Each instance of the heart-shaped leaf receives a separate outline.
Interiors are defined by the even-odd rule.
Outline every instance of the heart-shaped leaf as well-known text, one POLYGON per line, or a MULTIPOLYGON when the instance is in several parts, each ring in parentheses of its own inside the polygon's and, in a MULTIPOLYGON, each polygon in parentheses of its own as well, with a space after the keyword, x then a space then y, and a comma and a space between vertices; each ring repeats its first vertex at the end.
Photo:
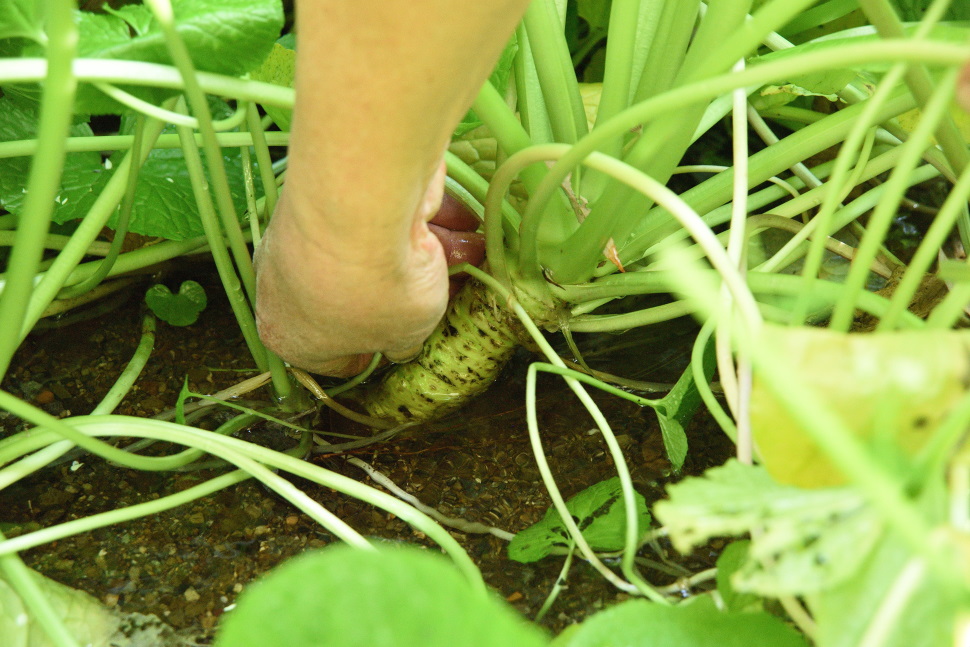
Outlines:
POLYGON ((160 284, 153 285, 145 294, 145 300, 150 309, 161 319, 172 325, 179 326, 187 326, 193 324, 207 304, 207 298, 203 287, 195 281, 186 281, 181 284, 178 294, 173 294, 167 286, 160 284))

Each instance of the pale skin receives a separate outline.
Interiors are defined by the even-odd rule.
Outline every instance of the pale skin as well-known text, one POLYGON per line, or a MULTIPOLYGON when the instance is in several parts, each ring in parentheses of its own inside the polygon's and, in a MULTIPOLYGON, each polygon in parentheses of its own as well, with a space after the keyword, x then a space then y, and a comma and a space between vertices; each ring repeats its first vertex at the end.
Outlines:
POLYGON ((361 371, 376 351, 397 362, 414 356, 440 319, 448 302, 447 265, 481 247, 443 214, 439 219, 444 228, 427 224, 438 213, 444 180, 442 156, 454 127, 467 110, 527 6, 529 0, 497 0, 474 2, 459 0, 304 0, 297 3, 297 52, 296 97, 287 178, 281 200, 257 253, 257 322, 263 343, 291 364, 323 375, 348 376, 361 371))

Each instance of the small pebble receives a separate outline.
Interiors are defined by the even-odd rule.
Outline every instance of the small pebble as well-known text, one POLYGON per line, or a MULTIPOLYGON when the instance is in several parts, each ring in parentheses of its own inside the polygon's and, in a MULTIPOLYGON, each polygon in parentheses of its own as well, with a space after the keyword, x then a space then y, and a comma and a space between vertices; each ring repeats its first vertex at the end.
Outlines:
POLYGON ((296 526, 299 521, 299 517, 296 515, 290 515, 285 518, 285 524, 288 526, 296 526))
POLYGON ((186 601, 191 602, 198 601, 201 597, 197 591, 194 588, 190 587, 184 592, 184 597, 186 601))
POLYGON ((45 389, 36 395, 35 402, 40 405, 44 405, 52 403, 55 399, 55 394, 50 390, 45 389))

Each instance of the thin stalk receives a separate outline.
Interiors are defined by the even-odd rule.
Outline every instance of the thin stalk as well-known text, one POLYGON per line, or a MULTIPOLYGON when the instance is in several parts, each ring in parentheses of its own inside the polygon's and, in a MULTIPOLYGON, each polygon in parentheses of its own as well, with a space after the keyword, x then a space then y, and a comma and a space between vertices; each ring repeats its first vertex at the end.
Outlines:
POLYGON ((921 121, 914 130, 911 138, 901 146, 902 156, 885 184, 885 195, 868 221, 865 234, 859 246, 845 282, 847 290, 835 307, 829 327, 838 330, 847 331, 853 318, 855 294, 864 291, 869 267, 874 259, 896 214, 900 202, 909 184, 908 180, 919 164, 924 150, 931 145, 932 132, 941 118, 948 110, 959 70, 953 69, 947 73, 941 81, 937 91, 924 109, 921 121))
POLYGON ((236 470, 207 480, 200 484, 179 492, 156 499, 76 519, 22 535, 0 542, 0 557, 31 549, 69 537, 112 525, 163 512, 210 495, 252 477, 245 470, 236 470))
POLYGON ((779 31, 782 35, 787 37, 800 34, 805 31, 816 28, 820 25, 833 21, 857 9, 857 0, 828 0, 806 10, 786 23, 779 31))
POLYGON ((34 277, 41 260, 55 202, 60 186, 66 152, 64 141, 69 131, 77 82, 72 73, 72 61, 77 52, 78 32, 72 16, 77 4, 69 0, 59 0, 50 6, 46 31, 48 36, 47 51, 48 66, 40 108, 38 128, 38 149, 32 161, 23 208, 19 217, 16 238, 9 257, 6 282, 0 296, 0 330, 6 331, 0 337, 0 377, 5 375, 13 356, 23 337, 19 333, 29 320, 28 307, 34 287, 34 277))
POLYGON ((898 319, 910 304, 925 274, 936 260, 940 249, 952 229, 957 218, 967 207, 967 201, 970 194, 970 170, 965 169, 949 192, 945 202, 922 239, 903 277, 896 288, 889 308, 877 325, 876 331, 890 330, 897 325, 898 319))
MULTIPOLYGON (((829 49, 795 54, 783 59, 756 64, 737 74, 720 76, 680 87, 631 107, 597 128, 577 143, 572 152, 551 168, 537 190, 531 193, 531 199, 524 220, 535 216, 558 188, 570 171, 586 155, 640 123, 646 122, 667 111, 677 111, 693 103, 710 99, 738 87, 759 86, 774 79, 820 71, 832 67, 842 67, 880 61, 914 60, 943 65, 960 65, 966 57, 965 47, 944 43, 910 43, 908 39, 833 46, 829 49)), ((544 259, 544 265, 555 269, 572 260, 568 252, 570 248, 567 241, 553 259, 544 259)), ((900 99, 905 103, 898 112, 903 112, 911 106, 911 99, 900 99)), ((575 265, 588 268, 576 276, 581 278, 595 262, 575 265)), ((651 231, 658 227, 651 221, 651 231)), ((637 217, 636 213, 626 217, 637 217)))
MULTIPOLYGON (((126 436, 162 439, 197 449, 217 456, 246 470, 278 492, 291 503, 310 513, 315 520, 326 520, 328 529, 346 526, 296 487, 260 465, 282 470, 340 492, 388 511, 427 535, 441 546, 471 583, 484 590, 480 574, 472 561, 450 534, 419 511, 392 496, 364 485, 355 480, 322 468, 292 456, 254 445, 249 442, 203 430, 161 421, 114 415, 110 416, 79 416, 70 420, 78 433, 88 436, 126 436)), ((351 540, 357 546, 370 548, 369 544, 351 540)))
MULTIPOLYGON (((661 10, 653 36, 649 45, 650 49, 642 66, 642 71, 632 99, 628 104, 637 103, 668 90, 672 85, 682 66, 700 16, 699 9, 702 5, 699 0, 668 0, 662 3, 649 1, 647 11, 661 10)), ((603 119, 611 118, 615 113, 611 113, 603 119)))
POLYGON ((967 304, 970 300, 970 283, 957 283, 950 291, 943 300, 933 310, 927 320, 927 326, 931 329, 938 330, 951 328, 959 321, 965 318, 967 304))
MULTIPOLYGON (((69 244, 71 237, 66 235, 53 234, 49 234, 45 237, 44 244, 44 249, 49 250, 61 250, 69 244)), ((111 243, 96 241, 88 248, 89 255, 96 256, 107 256, 111 248, 111 243)), ((0 229, 0 246, 7 247, 12 247, 16 237, 15 231, 9 231, 0 229)), ((6 273, 0 273, 0 277, 4 277, 6 273)), ((6 214, 14 218, 13 214, 6 214)), ((43 267, 40 263, 38 267, 43 267)))
MULTIPOLYGON (((81 282, 61 290, 58 294, 58 299, 70 299, 81 295, 93 289, 107 276, 122 250, 128 230, 129 223, 133 208, 139 172, 141 164, 133 163, 128 174, 125 192, 120 207, 112 241, 108 252, 95 271, 81 282)), ((130 152, 131 158, 137 162, 142 160, 141 151, 146 123, 144 115, 138 115, 134 131, 134 139, 130 152)))
MULTIPOLYGON (((184 89, 184 81, 179 71, 174 67, 155 63, 97 58, 75 58, 72 65, 73 75, 80 82, 106 82, 137 86, 145 86, 180 90, 184 89)), ((206 94, 222 96, 285 108, 293 109, 294 93, 293 88, 199 71, 196 76, 200 86, 206 94)), ((47 77, 48 63, 45 58, 0 58, 0 84, 40 82, 47 77)))
MULTIPOLYGON (((117 260, 108 273, 108 278, 145 269, 154 265, 188 254, 199 252, 207 247, 207 240, 202 236, 180 241, 164 241, 157 244, 120 254, 117 260)), ((63 283, 69 285, 81 281, 95 271, 100 266, 101 260, 78 264, 67 276, 63 283)), ((3 283, 3 275, 0 275, 0 288, 3 283)))
POLYGON ((568 325, 572 332, 620 332, 635 327, 645 326, 667 321, 694 314, 694 308, 689 303, 679 300, 674 302, 646 309, 615 315, 578 315, 570 319, 568 325))
POLYGON ((556 578, 553 587, 534 618, 534 622, 539 623, 552 606, 562 590, 565 586, 567 576, 572 564, 575 553, 575 549, 570 549, 567 553, 559 574, 556 578))
MULTIPOLYGON (((762 7, 752 19, 745 21, 750 2, 712 3, 701 22, 674 83, 681 84, 702 80, 727 71, 734 62, 743 58, 786 18, 797 13, 810 0, 774 0, 762 7), (726 41, 722 39, 725 33, 731 34, 726 41)), ((640 218, 634 217, 650 206, 643 197, 615 182, 608 186, 578 230, 543 261, 549 266, 558 282, 567 283, 588 278, 600 257, 607 240, 625 241, 638 226, 640 218)), ((625 156, 625 162, 665 183, 681 159, 707 107, 708 100, 685 105, 679 112, 668 111, 644 127, 644 133, 625 156)))
MULTIPOLYGON (((92 136, 67 137, 66 142, 66 152, 95 152, 115 150, 123 150, 131 148, 135 139, 135 135, 100 135, 92 136)), ((28 156, 36 154, 39 139, 27 139, 0 143, 0 158, 28 156)), ((256 135, 251 132, 219 132, 216 136, 221 148, 241 147, 254 145, 256 135)), ((177 134, 164 134, 155 139, 152 149, 169 149, 182 147, 177 134)), ((270 131, 262 134, 268 146, 287 146, 289 142, 289 133, 270 131)), ((196 133, 195 137, 199 146, 203 144, 201 135, 196 133)))
POLYGON ((149 313, 144 316, 142 323, 142 334, 138 345, 131 359, 103 399, 92 411, 92 415, 109 414, 114 410, 131 389, 147 362, 153 349, 155 338, 156 319, 153 314, 149 313))
MULTIPOLYGON (((838 211, 836 222, 829 228, 837 230, 849 224, 880 203, 885 192, 884 186, 880 184, 866 192, 838 211)), ((756 268, 760 271, 774 272, 790 264, 795 258, 794 253, 817 228, 812 225, 816 220, 811 220, 795 234, 795 236, 770 258, 756 268)), ((789 218, 819 204, 828 188, 824 186, 806 193, 781 208, 773 210, 774 214, 789 218)), ((863 175, 860 179, 864 181, 881 173, 891 170, 903 151, 898 147, 876 158, 866 166, 863 175)), ((909 185, 913 186, 938 176, 937 170, 929 165, 923 165, 909 177, 909 185)))
MULTIPOLYGON (((250 103, 247 107, 247 131, 252 137, 252 142, 257 162, 257 167, 265 198, 264 207, 264 223, 268 220, 274 212, 278 197, 278 190, 272 168, 272 161, 269 148, 268 134, 263 129, 256 106, 250 103)), ((251 217, 259 221, 258 213, 253 213, 251 217)), ((258 245, 259 240, 254 237, 253 244, 258 245)), ((219 146, 224 148, 225 144, 219 141, 219 146)))
MULTIPOLYGON (((196 71, 187 47, 176 30, 169 0, 149 0, 149 4, 164 33, 166 45, 169 53, 183 77, 186 98, 191 109, 198 122, 198 129, 202 137, 209 177, 218 208, 218 214, 242 284, 251 304, 255 304, 255 273, 249 251, 245 244, 229 188, 222 151, 218 144, 207 99, 196 77, 196 71)), ((190 146, 195 147, 189 128, 177 125, 178 133, 186 135, 183 139, 190 146)), ((218 237, 209 239, 215 241, 222 239, 218 237)))
MULTIPOLYGON (((970 155, 966 143, 950 113, 946 112, 936 123, 935 136, 955 175, 959 175, 970 162, 970 155)), ((892 5, 886 0, 859 0, 859 5, 870 22, 884 38, 901 38, 906 33, 892 5)), ((906 82, 922 109, 927 109, 936 90, 936 86, 925 67, 919 62, 907 68, 906 82)), ((920 41, 922 37, 944 14, 948 5, 948 0, 935 0, 929 8, 915 35, 915 41, 920 41)), ((970 219, 963 217, 957 223, 963 247, 970 249, 970 219)))
MULTIPOLYGON (((527 375, 527 419, 530 437, 538 467, 554 504, 571 536, 586 559, 609 581, 622 590, 629 592, 636 590, 656 602, 667 604, 667 600, 640 577, 635 568, 635 556, 639 539, 636 521, 636 509, 631 477, 621 449, 604 416, 579 381, 571 377, 564 377, 567 384, 580 400, 593 418, 602 435, 614 462, 624 495, 624 507, 628 520, 626 531, 622 568, 632 587, 615 576, 599 559, 592 550, 569 512, 553 477, 541 446, 536 415, 535 398, 535 384, 537 369, 532 365, 527 375)), ((503 285, 477 268, 464 264, 462 270, 467 272, 497 292, 513 310, 542 352, 553 365, 565 369, 565 364, 535 325, 527 312, 503 285)), ((606 169, 591 164, 592 168, 602 171, 606 169)), ((605 159, 620 163, 605 156, 597 156, 605 159)), ((739 302, 743 302, 743 296, 739 296, 739 302)))
MULTIPOLYGON (((72 425, 24 402, 4 391, 0 391, 0 407, 14 415, 39 427, 43 430, 50 431, 82 448, 107 460, 129 468, 147 471, 167 471, 181 466, 185 463, 179 455, 156 457, 137 455, 77 432, 72 425)), ((2 458, 9 452, 16 452, 16 446, 23 438, 19 434, 0 440, 0 465, 6 461, 2 458)))
POLYGON ((738 431, 733 420, 723 408, 711 389, 704 371, 704 354, 716 327, 716 320, 710 319, 704 323, 692 347, 691 358, 691 368, 693 372, 694 381, 699 394, 707 409, 723 431, 733 442, 737 443, 738 431))
POLYGON ((536 0, 530 4, 522 20, 533 52, 541 52, 541 56, 533 57, 554 136, 557 141, 573 143, 587 132, 585 112, 579 91, 573 67, 562 31, 562 27, 554 0, 536 0))
MULTIPOLYGON (((727 256, 742 277, 746 274, 746 254, 747 242, 745 222, 748 209, 748 162, 749 156, 747 106, 747 93, 743 87, 732 91, 732 159, 734 166, 731 224, 728 231, 727 256)), ((715 340, 718 367, 725 396, 734 414, 738 432, 736 445, 737 459, 743 463, 751 464, 753 459, 753 445, 749 415, 751 375, 750 358, 740 349, 736 356, 731 354, 730 332, 731 326, 735 325, 733 316, 728 318, 717 328, 715 340)), ((725 312, 735 313, 735 306, 729 291, 722 285, 721 296, 725 312)), ((742 58, 733 68, 734 73, 743 70, 745 64, 742 58)))
MULTIPOLYGON (((839 143, 851 129, 864 106, 859 105, 846 108, 830 116, 825 120, 804 128, 787 137, 775 146, 755 153, 749 160, 749 183, 760 183, 788 168, 798 161, 839 143)), ((726 222, 729 211, 719 212, 715 220, 713 212, 729 201, 734 174, 733 170, 728 170, 683 193, 681 197, 697 211, 705 215, 705 222, 712 226, 726 222)), ((668 236, 678 230, 664 209, 658 206, 651 210, 643 220, 647 223, 621 250, 620 257, 625 264, 640 259, 668 236)), ((880 118, 890 118, 913 107, 912 99, 901 94, 886 104, 880 112, 880 118)), ((828 188, 824 186, 807 192, 818 198, 825 195, 828 188)), ((815 230, 811 225, 806 237, 815 230)))
POLYGON ((515 33, 518 49, 513 60, 513 73, 516 91, 515 109, 519 116, 523 128, 533 143, 545 143, 553 141, 552 128, 537 74, 532 47, 524 24, 520 22, 515 33))
MULTIPOLYGON (((623 572, 634 585, 623 582, 605 566, 592 550, 568 509, 555 481, 542 448, 536 413, 536 379, 537 371, 533 363, 527 373, 526 396, 527 421, 530 439, 539 470, 547 490, 564 524, 583 555, 606 579, 622 590, 631 593, 638 590, 655 602, 667 604, 667 600, 640 578, 635 569, 634 561, 639 535, 636 521, 637 513, 631 477, 621 449, 604 416, 579 383, 571 377, 564 378, 593 418, 613 458, 624 495, 624 508, 627 520, 623 558, 623 572)), ((518 304, 513 304, 523 323, 548 358, 557 366, 564 367, 564 364, 518 304)))
POLYGON ((185 145, 183 149, 184 161, 199 211, 200 220, 209 243, 211 253, 238 324, 252 356, 260 371, 268 370, 267 351, 259 339, 250 303, 241 289, 239 279, 225 246, 217 216, 209 194, 199 150, 195 146, 189 128, 176 127, 179 134, 184 136, 185 145))
MULTIPOLYGON (((611 5, 602 93, 597 111, 597 119, 608 119, 628 107, 633 93, 632 84, 635 50, 641 48, 649 48, 653 41, 662 11, 670 2, 651 2, 643 3, 639 0, 615 0, 611 5), (642 38, 637 39, 641 7, 644 3, 650 16, 646 21, 648 25, 642 38)), ((605 153, 619 158, 622 148, 622 139, 616 139, 600 150, 605 153)), ((652 76, 654 72, 651 68, 649 75, 652 76)))
POLYGON ((634 403, 640 406, 655 409, 664 405, 663 398, 651 399, 642 397, 611 385, 595 377, 568 367, 555 365, 543 362, 533 362, 529 367, 535 367, 536 371, 553 374, 574 379, 609 394, 634 403))
MULTIPOLYGON (((615 179, 646 195, 669 211, 679 223, 696 241, 712 264, 724 278, 725 283, 731 291, 746 322, 755 326, 761 320, 756 306, 741 278, 715 235, 692 209, 675 193, 652 178, 619 160, 599 153, 594 152, 581 162, 585 165, 610 175, 615 179)), ((531 163, 536 155, 556 159, 568 155, 575 148, 562 144, 547 144, 529 149, 509 158, 500 170, 506 173, 500 178, 498 171, 491 181, 496 194, 502 195, 506 189, 501 185, 515 174, 517 170, 531 163)))
POLYGON ((881 81, 870 99, 864 103, 864 109, 842 146, 829 180, 830 189, 826 194, 820 210, 810 225, 820 233, 811 242, 802 273, 805 289, 795 305, 793 321, 803 322, 808 310, 808 300, 823 260, 824 246, 824 239, 839 228, 832 225, 835 213, 845 197, 849 195, 860 172, 863 153, 858 153, 859 159, 856 159, 857 151, 865 150, 864 143, 869 141, 869 134, 877 122, 877 110, 885 104, 896 89, 905 69, 903 65, 897 63, 881 81), (850 167, 853 163, 857 167, 850 180, 850 167))

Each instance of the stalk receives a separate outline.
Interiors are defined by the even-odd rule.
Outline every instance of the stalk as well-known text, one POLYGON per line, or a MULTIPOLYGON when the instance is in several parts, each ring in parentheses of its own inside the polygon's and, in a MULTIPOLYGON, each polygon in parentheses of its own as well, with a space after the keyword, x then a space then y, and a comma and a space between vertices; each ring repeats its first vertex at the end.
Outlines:
POLYGON ((475 279, 469 281, 450 304, 444 317, 425 344, 419 357, 410 363, 400 365, 358 395, 368 415, 404 422, 439 418, 457 409, 489 387, 526 335, 522 326, 510 312, 497 302, 495 295, 475 279))

